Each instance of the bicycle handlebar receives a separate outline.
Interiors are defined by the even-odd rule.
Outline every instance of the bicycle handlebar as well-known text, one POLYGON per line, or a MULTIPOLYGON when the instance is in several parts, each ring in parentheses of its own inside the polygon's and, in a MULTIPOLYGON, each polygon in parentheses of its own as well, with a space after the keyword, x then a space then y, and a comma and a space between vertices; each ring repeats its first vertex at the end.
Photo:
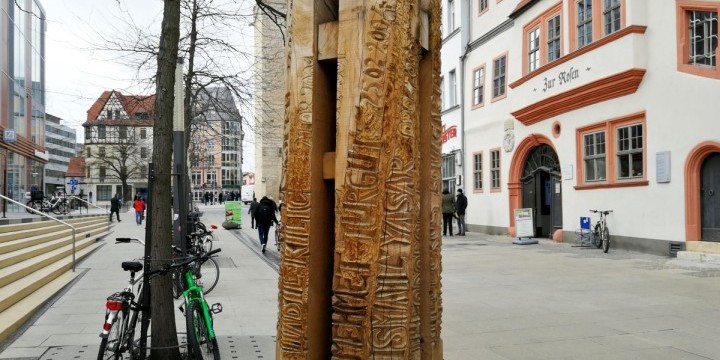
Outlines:
POLYGON ((180 263, 169 265, 164 266, 162 269, 154 270, 150 272, 146 272, 144 275, 148 277, 157 274, 163 274, 168 272, 173 269, 180 268, 188 265, 193 262, 200 260, 202 263, 208 259, 213 255, 220 252, 222 250, 218 248, 200 256, 194 256, 180 263))
POLYGON ((590 212, 595 213, 601 213, 605 215, 609 215, 607 214, 614 212, 611 210, 589 210, 590 212))

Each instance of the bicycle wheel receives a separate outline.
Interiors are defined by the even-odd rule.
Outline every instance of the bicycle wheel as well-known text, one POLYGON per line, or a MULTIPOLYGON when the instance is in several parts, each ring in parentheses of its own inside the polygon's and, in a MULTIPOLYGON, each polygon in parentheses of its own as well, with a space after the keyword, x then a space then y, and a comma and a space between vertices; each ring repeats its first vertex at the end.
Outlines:
POLYGON ((202 286, 203 288, 203 293, 206 295, 210 293, 215 287, 219 279, 219 265, 216 260, 212 256, 207 261, 202 264, 200 268, 200 273, 196 281, 197 285, 202 286))
POLYGON ((595 247, 599 249, 602 245, 602 241, 600 229, 600 225, 601 224, 597 223, 594 228, 594 230, 592 234, 591 233, 592 239, 592 243, 595 247))
POLYGON ((67 205, 63 203, 59 203, 52 207, 52 209, 53 213, 57 215, 62 215, 67 213, 67 205))
MULTIPOLYGON (((202 360, 207 359, 220 359, 220 356, 216 338, 210 338, 210 330, 207 326, 201 304, 196 302, 191 302, 186 312, 186 327, 189 349, 196 359, 202 360)), ((212 323, 212 318, 209 322, 212 323)))
POLYGON ((606 227, 605 227, 603 232, 602 239, 602 248, 604 253, 607 253, 609 249, 609 244, 610 238, 609 229, 606 227))
POLYGON ((127 338, 124 334, 127 326, 127 315, 125 309, 117 311, 117 316, 111 327, 110 331, 107 337, 102 339, 101 342, 98 355, 98 360, 114 359, 112 360, 123 359, 123 353, 126 349, 124 348, 123 339, 127 338))
POLYGON ((38 200, 32 200, 28 202, 27 205, 28 206, 34 210, 27 210, 29 213, 34 214, 39 214, 39 212, 42 208, 42 201, 38 200))
POLYGON ((173 271, 171 274, 172 290, 172 294, 174 299, 178 299, 182 294, 183 290, 184 292, 183 286, 183 282, 185 281, 183 277, 183 274, 178 271, 173 271))

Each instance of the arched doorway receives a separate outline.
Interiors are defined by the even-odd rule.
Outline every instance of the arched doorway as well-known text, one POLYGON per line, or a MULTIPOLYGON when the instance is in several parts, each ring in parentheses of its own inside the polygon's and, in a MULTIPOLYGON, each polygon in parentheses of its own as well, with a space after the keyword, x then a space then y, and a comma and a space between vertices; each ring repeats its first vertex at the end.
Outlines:
POLYGON ((691 241, 705 240, 710 241, 720 241, 717 237, 720 230, 718 205, 719 206, 720 188, 718 184, 720 177, 718 154, 720 154, 720 142, 707 141, 700 144, 691 151, 685 163, 685 212, 686 240, 691 241))
POLYGON ((700 201, 701 223, 701 240, 720 242, 720 153, 713 153, 704 159, 700 172, 700 201))
POLYGON ((522 187, 522 208, 533 208, 535 231, 536 237, 551 237, 556 229, 562 228, 562 199, 560 169, 558 157, 554 150, 548 144, 541 144, 530 151, 525 162, 521 179, 522 187))

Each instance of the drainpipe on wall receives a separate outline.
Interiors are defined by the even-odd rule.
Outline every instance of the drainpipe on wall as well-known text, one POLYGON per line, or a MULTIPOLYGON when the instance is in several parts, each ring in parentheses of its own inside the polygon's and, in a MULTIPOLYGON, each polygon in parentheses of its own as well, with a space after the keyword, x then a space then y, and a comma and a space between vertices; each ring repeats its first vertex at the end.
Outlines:
MULTIPOLYGON (((470 0, 463 0, 462 3, 464 18, 465 21, 461 21, 461 45, 464 49, 462 54, 460 57, 460 93, 461 127, 460 135, 461 147, 460 151, 461 163, 461 174, 464 175, 465 161, 464 156, 466 145, 465 126, 465 110, 464 105, 465 101, 465 67, 467 56, 470 50, 469 44, 470 42, 469 38, 471 33, 471 29, 470 0)), ((461 186, 465 188, 465 192, 467 192, 467 187, 466 185, 467 177, 463 176, 462 182, 461 186)))

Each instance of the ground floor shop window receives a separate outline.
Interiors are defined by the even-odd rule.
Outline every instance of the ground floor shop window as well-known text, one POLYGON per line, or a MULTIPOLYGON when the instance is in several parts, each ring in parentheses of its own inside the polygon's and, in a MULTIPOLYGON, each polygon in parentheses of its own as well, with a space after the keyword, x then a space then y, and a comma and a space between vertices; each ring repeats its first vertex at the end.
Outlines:
POLYGON ((112 197, 112 186, 110 185, 98 185, 97 188, 97 200, 100 201, 109 201, 112 197))

